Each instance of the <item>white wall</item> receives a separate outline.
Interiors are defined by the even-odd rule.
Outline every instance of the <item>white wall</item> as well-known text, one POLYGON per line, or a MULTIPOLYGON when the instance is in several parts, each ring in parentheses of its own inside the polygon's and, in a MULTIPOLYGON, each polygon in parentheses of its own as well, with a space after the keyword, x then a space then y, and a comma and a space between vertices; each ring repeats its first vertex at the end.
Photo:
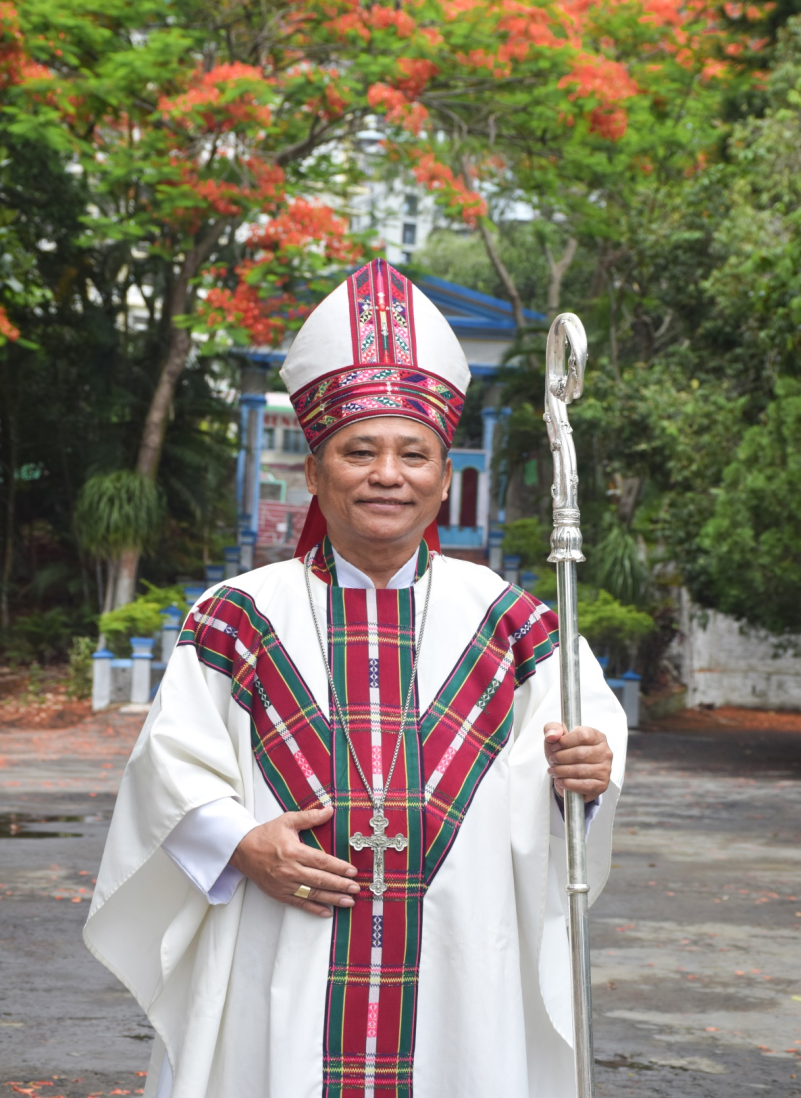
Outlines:
MULTIPOLYGON (((776 639, 762 631, 745 630, 734 618, 714 611, 705 611, 694 605, 686 592, 681 593, 681 624, 682 638, 679 645, 682 677, 688 688, 687 706, 691 707, 701 704, 725 705, 765 709, 801 709, 801 658, 792 654, 776 655, 776 639)), ((801 651, 801 638, 796 638, 796 647, 801 651)))

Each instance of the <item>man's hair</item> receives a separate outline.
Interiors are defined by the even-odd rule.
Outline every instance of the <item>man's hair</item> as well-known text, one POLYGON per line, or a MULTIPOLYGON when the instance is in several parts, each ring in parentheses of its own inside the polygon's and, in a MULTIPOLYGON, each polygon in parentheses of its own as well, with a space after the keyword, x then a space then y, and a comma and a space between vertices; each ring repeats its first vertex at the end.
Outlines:
MULTIPOLYGON (((322 461, 325 452, 333 436, 329 436, 329 438, 323 441, 316 449, 311 451, 319 466, 322 461)), ((437 436, 440 447, 442 471, 444 476, 445 464, 449 455, 449 450, 447 446, 441 438, 437 436)))

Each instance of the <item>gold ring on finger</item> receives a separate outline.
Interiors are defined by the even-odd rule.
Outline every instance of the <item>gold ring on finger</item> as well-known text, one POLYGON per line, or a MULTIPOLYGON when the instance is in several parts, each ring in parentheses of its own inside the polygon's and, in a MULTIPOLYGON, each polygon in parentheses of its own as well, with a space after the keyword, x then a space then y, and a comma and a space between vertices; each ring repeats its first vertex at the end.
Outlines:
POLYGON ((298 898, 302 900, 307 900, 309 897, 311 892, 311 888, 305 884, 301 884, 293 894, 293 896, 298 898))

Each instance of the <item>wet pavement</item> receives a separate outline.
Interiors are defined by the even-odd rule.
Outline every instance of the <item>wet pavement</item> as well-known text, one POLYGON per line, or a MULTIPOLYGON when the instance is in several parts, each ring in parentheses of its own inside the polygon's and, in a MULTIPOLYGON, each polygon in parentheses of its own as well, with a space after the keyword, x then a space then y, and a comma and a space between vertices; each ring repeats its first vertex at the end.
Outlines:
MULTIPOLYGON (((737 1098, 757 1093, 801 1098, 801 736, 790 733, 739 733, 727 730, 712 734, 645 733, 632 737, 627 785, 619 811, 611 880, 593 911, 594 1011, 599 1098, 737 1098)), ((112 713, 70 729, 0 729, 0 1093, 69 1098, 142 1092, 153 1032, 131 996, 84 949, 80 936, 122 768, 142 719, 112 713)))
POLYGON ((616 1096, 726 1098, 765 1091, 776 1096, 801 1096, 801 735, 727 732, 714 735, 643 734, 632 737, 626 788, 618 813, 611 879, 592 913, 594 1007, 599 1098, 616 1096))

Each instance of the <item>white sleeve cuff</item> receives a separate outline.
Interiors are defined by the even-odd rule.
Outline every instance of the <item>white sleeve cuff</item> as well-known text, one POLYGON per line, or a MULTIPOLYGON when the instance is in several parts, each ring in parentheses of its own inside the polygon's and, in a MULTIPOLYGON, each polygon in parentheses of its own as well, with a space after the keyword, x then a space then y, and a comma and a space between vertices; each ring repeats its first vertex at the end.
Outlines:
MULTIPOLYGON (((552 784, 551 789, 551 834, 560 838, 565 838, 564 811, 564 801, 556 792, 555 788, 552 784)), ((593 801, 585 804, 585 837, 589 834, 590 826, 600 809, 602 803, 603 793, 593 801)))
POLYGON ((228 863, 236 848, 247 833, 258 825, 258 821, 234 797, 224 797, 190 810, 176 826, 162 844, 164 850, 211 904, 229 903, 243 874, 228 863))

